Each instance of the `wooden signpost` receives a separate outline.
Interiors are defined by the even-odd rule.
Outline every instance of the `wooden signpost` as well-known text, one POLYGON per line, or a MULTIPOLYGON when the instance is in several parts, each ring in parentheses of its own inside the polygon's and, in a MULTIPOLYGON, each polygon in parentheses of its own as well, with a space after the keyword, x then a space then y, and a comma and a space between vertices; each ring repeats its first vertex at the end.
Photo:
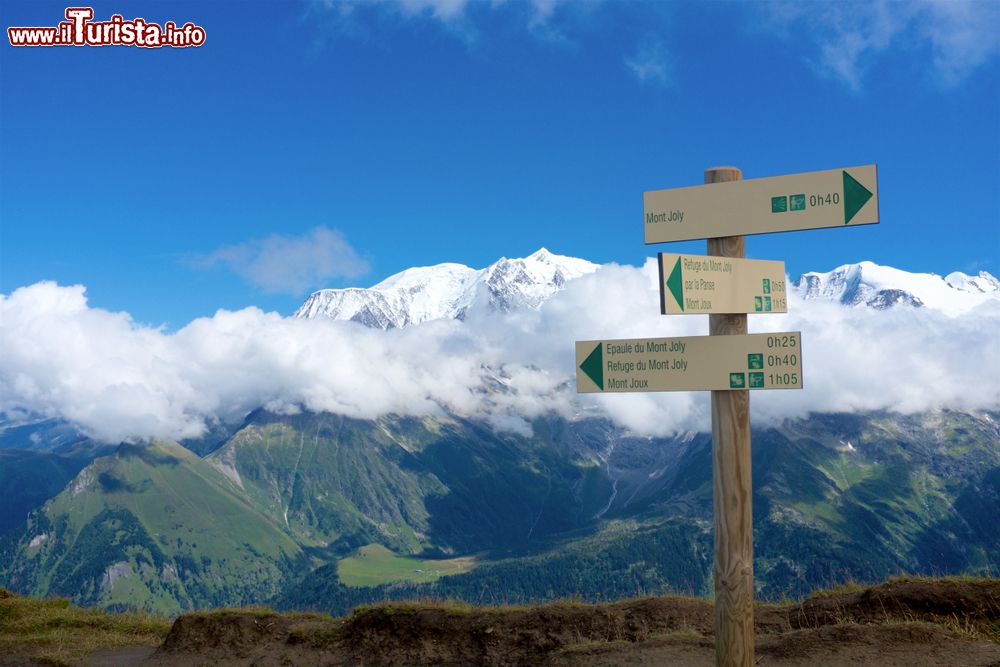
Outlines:
POLYGON ((878 223, 877 166, 863 166, 743 181, 740 169, 724 166, 705 170, 705 185, 644 193, 644 224, 646 244, 707 238, 707 257, 659 254, 661 306, 662 314, 709 314, 709 337, 662 338, 576 342, 577 392, 711 390, 712 456, 715 562, 714 566, 716 663, 719 667, 752 667, 754 663, 752 492, 749 389, 802 388, 801 335, 797 332, 747 335, 747 314, 786 312, 784 263, 745 259, 745 235, 828 227, 854 226, 878 223))

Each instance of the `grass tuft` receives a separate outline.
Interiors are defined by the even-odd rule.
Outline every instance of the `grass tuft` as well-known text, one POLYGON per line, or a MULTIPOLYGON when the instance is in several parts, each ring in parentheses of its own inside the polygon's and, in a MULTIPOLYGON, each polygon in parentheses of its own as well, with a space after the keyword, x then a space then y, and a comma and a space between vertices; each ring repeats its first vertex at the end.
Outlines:
POLYGON ((7 591, 0 588, 0 656, 27 652, 37 660, 54 665, 66 665, 85 655, 98 649, 126 646, 158 646, 170 630, 171 622, 167 617, 141 612, 110 613, 102 610, 70 606, 69 600, 62 598, 39 600, 12 595, 7 591))
MULTIPOLYGON (((851 580, 837 584, 831 587, 817 590, 810 594, 808 598, 821 598, 853 593, 861 592, 871 587, 871 584, 864 584, 851 580)), ((794 603, 793 600, 788 602, 794 603)))

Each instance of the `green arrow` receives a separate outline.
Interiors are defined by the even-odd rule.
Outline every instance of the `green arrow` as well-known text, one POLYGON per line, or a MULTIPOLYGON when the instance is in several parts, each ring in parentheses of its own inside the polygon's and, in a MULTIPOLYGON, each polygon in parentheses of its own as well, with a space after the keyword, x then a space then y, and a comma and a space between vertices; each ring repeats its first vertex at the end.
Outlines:
POLYGON ((603 373, 603 352, 602 354, 603 343, 599 343, 595 348, 579 367, 602 391, 604 390, 603 373))
POLYGON ((683 294, 681 270, 681 258, 678 258, 677 262, 666 282, 666 286, 672 294, 682 311, 684 311, 683 294))
POLYGON ((872 192, 867 189, 845 171, 843 171, 844 205, 844 210, 845 224, 848 224, 856 214, 868 201, 872 196, 872 192))

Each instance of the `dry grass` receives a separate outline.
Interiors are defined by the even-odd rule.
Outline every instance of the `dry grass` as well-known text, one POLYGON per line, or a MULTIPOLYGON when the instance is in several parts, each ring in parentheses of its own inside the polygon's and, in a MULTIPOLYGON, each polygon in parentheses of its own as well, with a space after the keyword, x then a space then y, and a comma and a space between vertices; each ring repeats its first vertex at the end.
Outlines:
MULTIPOLYGON (((316 648, 330 647, 356 628, 380 627, 379 618, 397 616, 396 622, 407 624, 406 617, 429 611, 453 618, 442 626, 469 624, 460 618, 474 617, 472 625, 502 623, 505 616, 533 612, 509 622, 516 624, 579 622, 578 636, 568 636, 567 651, 590 650, 595 646, 668 637, 703 641, 706 631, 681 619, 680 625, 666 632, 660 627, 622 623, 630 614, 659 613, 640 599, 595 604, 572 598, 539 605, 478 606, 454 599, 429 599, 358 606, 352 615, 335 619, 322 612, 277 612, 267 607, 223 608, 198 612, 194 615, 220 619, 232 616, 259 618, 279 617, 295 621, 289 629, 292 642, 316 648), (640 607, 628 609, 633 601, 640 607)), ((998 581, 975 577, 926 578, 922 577, 897 577, 879 587, 878 593, 859 602, 854 594, 867 588, 853 581, 813 594, 812 616, 802 617, 797 607, 806 603, 789 601, 778 604, 758 605, 758 609, 777 619, 804 619, 805 624, 793 626, 804 629, 826 625, 883 625, 933 624, 959 638, 1000 643, 1000 596, 994 593, 998 581), (952 609, 909 607, 907 602, 915 587, 920 592, 926 583, 932 593, 951 591, 956 603, 952 609)), ((15 596, 0 588, 0 655, 28 656, 53 665, 72 665, 94 650, 127 646, 159 646, 171 628, 171 620, 161 616, 139 612, 116 613, 74 607, 65 599, 37 600, 15 596)), ((701 617, 712 603, 703 599, 678 597, 680 613, 701 617)), ((575 627, 561 627, 569 634, 577 631, 575 627)))
MULTIPOLYGON (((819 589, 813 592, 808 597, 815 598, 829 597, 852 593, 858 593, 872 586, 869 584, 863 584, 849 579, 848 581, 835 585, 829 588, 819 589)), ((789 599, 788 603, 794 604, 796 602, 789 599)))
POLYGON ((71 606, 68 600, 60 598, 39 600, 12 595, 0 588, 0 654, 28 653, 37 660, 56 665, 70 665, 83 656, 98 649, 126 646, 158 646, 170 629, 171 621, 165 617, 141 612, 111 613, 95 609, 87 609, 71 606))
POLYGON ((258 618, 265 618, 277 616, 294 620, 332 621, 333 617, 326 613, 310 611, 277 611, 267 606, 250 606, 246 607, 226 607, 202 610, 190 613, 196 615, 210 617, 243 616, 250 616, 258 618))

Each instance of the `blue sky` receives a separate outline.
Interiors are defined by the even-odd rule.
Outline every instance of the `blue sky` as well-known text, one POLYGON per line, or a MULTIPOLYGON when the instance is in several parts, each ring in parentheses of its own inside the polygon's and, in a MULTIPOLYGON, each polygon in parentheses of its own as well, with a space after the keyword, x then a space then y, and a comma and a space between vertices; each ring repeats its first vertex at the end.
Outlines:
MULTIPOLYGON (((131 313, 138 321, 178 328, 193 318, 253 304, 288 315, 312 288, 372 284, 406 267, 453 261, 481 268, 501 256, 524 256, 541 247, 594 261, 639 264, 659 250, 703 253, 704 242, 645 247, 642 236, 642 191, 699 184, 705 167, 731 163, 750 178, 878 162, 881 225, 749 237, 748 255, 785 261, 790 275, 867 259, 913 271, 1000 271, 1000 3, 805 3, 467 2, 460 0, 390 0, 385 2, 93 3, 97 20, 118 13, 159 23, 191 21, 207 29, 206 45, 196 49, 78 48, 0 49, 0 294, 43 280, 86 285, 91 305, 131 313)), ((57 25, 65 4, 5 2, 0 8, 3 27, 57 25)))

